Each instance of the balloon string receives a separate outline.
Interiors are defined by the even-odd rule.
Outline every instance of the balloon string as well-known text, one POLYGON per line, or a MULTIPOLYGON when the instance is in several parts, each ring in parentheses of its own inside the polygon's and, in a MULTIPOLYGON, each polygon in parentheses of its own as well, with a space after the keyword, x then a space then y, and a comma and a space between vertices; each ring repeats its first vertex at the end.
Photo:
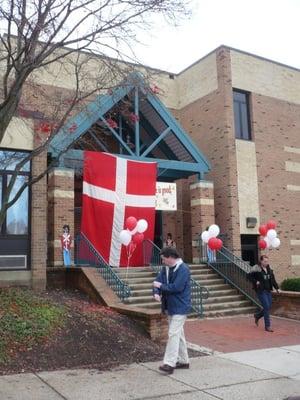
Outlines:
POLYGON ((135 251, 136 247, 136 244, 135 246, 131 246, 131 250, 130 251, 129 246, 130 245, 126 246, 127 259, 126 274, 125 279, 127 280, 129 266, 130 260, 134 251, 135 251))

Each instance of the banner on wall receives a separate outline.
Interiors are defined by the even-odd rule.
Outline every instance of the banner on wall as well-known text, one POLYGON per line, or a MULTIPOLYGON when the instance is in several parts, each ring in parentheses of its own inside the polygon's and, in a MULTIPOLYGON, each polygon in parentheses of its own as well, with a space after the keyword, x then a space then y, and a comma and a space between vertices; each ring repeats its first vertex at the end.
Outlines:
POLYGON ((156 182, 156 202, 155 209, 158 210, 173 211, 177 210, 177 194, 176 185, 175 183, 163 182, 156 182))
MULTIPOLYGON (((126 266, 127 262, 126 246, 122 245, 119 235, 122 230, 126 229, 125 222, 128 217, 133 216, 138 220, 145 219, 148 223, 148 228, 144 235, 145 239, 153 240, 154 236, 155 212, 155 199, 157 166, 157 162, 142 162, 129 160, 106 153, 85 151, 84 156, 83 189, 83 201, 81 230, 108 264, 112 266, 126 266)), ((131 259, 130 266, 143 266, 142 243, 136 249, 131 259)))

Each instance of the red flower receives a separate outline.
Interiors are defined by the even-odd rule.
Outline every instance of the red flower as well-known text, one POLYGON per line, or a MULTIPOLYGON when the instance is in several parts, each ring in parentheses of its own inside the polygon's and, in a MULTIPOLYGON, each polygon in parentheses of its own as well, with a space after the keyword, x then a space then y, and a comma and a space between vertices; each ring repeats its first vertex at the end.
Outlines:
POLYGON ((41 124, 40 122, 39 130, 44 133, 50 133, 51 131, 51 127, 50 123, 42 122, 41 124))
POLYGON ((117 128, 118 126, 117 122, 111 118, 109 118, 106 120, 109 126, 113 129, 117 128))
POLYGON ((135 123, 135 122, 139 121, 139 116, 134 113, 130 113, 129 117, 131 121, 131 122, 135 123))
POLYGON ((159 94, 160 92, 160 90, 158 86, 155 85, 154 84, 151 88, 152 93, 155 94, 159 94))

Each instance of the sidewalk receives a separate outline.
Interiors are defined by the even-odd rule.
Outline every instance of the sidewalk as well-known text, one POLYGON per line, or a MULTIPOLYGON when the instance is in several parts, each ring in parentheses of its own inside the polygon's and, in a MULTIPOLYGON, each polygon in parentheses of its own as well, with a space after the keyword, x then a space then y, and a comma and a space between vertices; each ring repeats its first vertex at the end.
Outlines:
MULTIPOLYGON (((0 400, 134 400, 164 399, 169 400, 211 400, 215 399, 234 400, 283 400, 290 396, 300 396, 300 335, 296 338, 297 329, 300 328, 300 323, 276 319, 273 324, 279 329, 281 322, 291 330, 291 338, 299 343, 291 346, 283 344, 290 339, 287 334, 279 333, 268 334, 256 327, 258 337, 254 340, 250 337, 251 346, 247 345, 249 339, 242 341, 245 347, 253 347, 264 340, 265 335, 274 335, 272 340, 282 341, 276 347, 234 352, 225 352, 191 359, 191 368, 187 370, 175 370, 172 376, 163 376, 158 371, 159 362, 136 364, 124 367, 107 372, 100 372, 96 370, 70 370, 13 375, 0 377, 0 400)), ((229 333, 215 328, 215 337, 208 329, 219 320, 195 321, 187 322, 187 337, 198 332, 196 336, 199 342, 202 334, 207 335, 206 345, 212 345, 213 341, 217 341, 218 351, 221 351, 220 337, 223 331, 225 345, 223 349, 228 350, 228 345, 242 335, 237 328, 235 318, 223 319, 223 324, 216 324, 231 327, 229 333), (207 339, 211 335, 211 342, 207 339)), ((248 319, 244 318, 242 322, 242 326, 247 326, 248 319)), ((241 345, 236 342, 237 348, 241 345)))

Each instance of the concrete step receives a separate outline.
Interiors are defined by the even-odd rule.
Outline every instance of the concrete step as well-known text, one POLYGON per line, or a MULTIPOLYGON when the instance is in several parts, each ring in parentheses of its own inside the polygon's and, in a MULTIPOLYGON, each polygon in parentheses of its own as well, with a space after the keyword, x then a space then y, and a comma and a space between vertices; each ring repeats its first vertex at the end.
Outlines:
POLYGON ((131 297, 149 296, 151 296, 153 292, 152 288, 148 289, 134 290, 136 289, 132 290, 131 291, 131 297))
POLYGON ((129 304, 141 305, 141 307, 143 303, 147 303, 156 302, 153 298, 152 294, 147 296, 131 297, 125 299, 124 302, 124 303, 129 304))
POLYGON ((221 278, 216 278, 212 279, 204 279, 206 280, 199 279, 195 281, 201 285, 199 286, 206 286, 208 287, 218 285, 227 285, 223 282, 225 281, 221 278))
POLYGON ((217 302, 213 303, 203 304, 204 306, 205 311, 209 311, 220 310, 230 308, 232 309, 237 308, 249 307, 253 304, 248 300, 236 300, 238 301, 233 301, 218 303, 217 302))
MULTIPOLYGON (((250 303, 246 300, 244 300, 244 296, 242 295, 233 295, 235 296, 214 297, 206 299, 203 300, 203 304, 205 307, 208 306, 219 307, 224 305, 224 308, 228 303, 239 304, 244 304, 245 302, 250 303)), ((136 296, 130 297, 124 300, 124 303, 129 304, 133 304, 139 306, 143 306, 144 303, 150 303, 154 302, 152 294, 148 295, 142 296, 136 296)))
POLYGON ((128 273, 125 271, 121 271, 117 273, 120 278, 122 279, 126 279, 126 278, 130 279, 143 278, 149 278, 153 280, 156 276, 157 275, 153 272, 149 271, 144 271, 136 272, 132 271, 129 273, 128 273))
POLYGON ((220 276, 218 274, 214 273, 209 274, 205 274, 193 273, 195 274, 191 274, 191 276, 194 280, 198 281, 216 279, 220 279, 220 276))
MULTIPOLYGON (((217 274, 214 270, 206 265, 192 265, 190 268, 192 278, 201 286, 206 287, 209 291, 209 298, 203 301, 203 308, 205 317, 212 317, 253 313, 255 309, 251 302, 238 292, 238 290, 223 281, 225 280, 217 274)), ((152 283, 157 274, 147 266, 142 268, 130 268, 116 269, 117 274, 124 282, 128 284, 131 289, 131 297, 125 300, 126 304, 148 309, 159 310, 162 305, 153 299, 152 283)), ((194 312, 189 317, 197 316, 194 312)))
MULTIPOLYGON (((256 308, 251 306, 247 307, 231 308, 220 310, 205 311, 205 318, 212 318, 228 316, 237 315, 245 315, 252 314, 255 312, 256 308)), ((191 317, 191 315, 188 316, 191 317)))
POLYGON ((209 296, 209 298, 203 300, 203 304, 207 304, 214 303, 212 304, 220 303, 224 303, 239 301, 245 301, 245 298, 243 294, 232 294, 234 295, 217 296, 213 297, 209 296))
POLYGON ((230 288, 226 288, 222 290, 213 290, 209 289, 209 297, 217 297, 228 296, 238 294, 240 293, 235 289, 230 288))
POLYGON ((197 268, 197 269, 190 270, 191 275, 200 274, 214 274, 215 272, 214 270, 205 268, 206 269, 201 269, 197 268))
POLYGON ((225 290, 229 289, 233 290, 233 288, 229 285, 225 283, 217 283, 219 284, 215 284, 201 285, 207 287, 209 290, 209 292, 214 291, 225 290))

